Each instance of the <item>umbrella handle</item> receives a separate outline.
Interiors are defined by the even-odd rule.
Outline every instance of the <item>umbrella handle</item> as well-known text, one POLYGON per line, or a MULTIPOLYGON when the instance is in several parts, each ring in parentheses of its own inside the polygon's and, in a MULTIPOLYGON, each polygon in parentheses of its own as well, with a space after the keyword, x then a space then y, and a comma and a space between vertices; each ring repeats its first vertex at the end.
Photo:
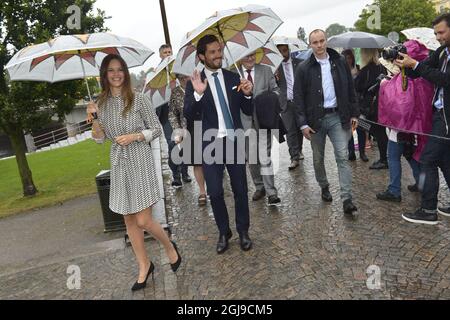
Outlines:
MULTIPOLYGON (((87 88, 90 101, 93 101, 92 98, 90 90, 87 79, 85 77, 84 81, 85 79, 85 83, 87 88)), ((93 113, 92 115, 94 119, 98 119, 98 117, 97 113, 93 113)))
MULTIPOLYGON (((229 48, 228 47, 223 35, 222 31, 220 29, 219 25, 217 25, 217 30, 228 52, 232 60, 234 60, 231 52, 229 48)), ((237 70, 240 77, 242 79, 244 78, 242 72, 241 74, 241 70, 238 67, 235 60, 234 64, 236 69, 237 70)))
MULTIPOLYGON (((93 101, 92 98, 90 90, 87 79, 86 78, 85 67, 84 69, 83 59, 81 57, 81 50, 78 50, 78 55, 80 59, 81 64, 83 72, 83 77, 85 81, 86 86, 88 93, 90 101, 93 101)), ((93 113, 92 115, 94 119, 98 119, 98 117, 97 113, 93 113)))

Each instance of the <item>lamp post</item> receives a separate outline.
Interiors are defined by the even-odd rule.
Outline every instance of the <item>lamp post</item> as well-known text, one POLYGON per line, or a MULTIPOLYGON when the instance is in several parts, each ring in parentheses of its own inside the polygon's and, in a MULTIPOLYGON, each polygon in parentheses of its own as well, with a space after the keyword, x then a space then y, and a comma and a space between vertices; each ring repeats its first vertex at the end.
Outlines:
POLYGON ((164 0, 160 0, 160 6, 163 25, 165 37, 165 40, 166 44, 171 44, 170 39, 168 24, 167 19, 165 7, 164 0))

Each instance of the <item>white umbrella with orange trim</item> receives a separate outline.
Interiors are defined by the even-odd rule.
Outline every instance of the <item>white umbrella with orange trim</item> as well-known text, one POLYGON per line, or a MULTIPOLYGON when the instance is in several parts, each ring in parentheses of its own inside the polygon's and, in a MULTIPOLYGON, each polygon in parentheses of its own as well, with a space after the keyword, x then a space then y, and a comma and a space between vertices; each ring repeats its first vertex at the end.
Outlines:
POLYGON ((197 28, 186 34, 182 41, 180 50, 174 65, 174 72, 186 75, 192 75, 193 71, 199 66, 200 62, 197 56, 197 42, 204 36, 210 34, 215 35, 224 46, 223 67, 227 68, 234 64, 239 58, 249 54, 259 48, 265 45, 273 34, 283 22, 269 7, 254 5, 247 6, 234 9, 219 11, 207 19, 197 28))
POLYGON ((153 107, 156 108, 170 101, 171 92, 177 85, 176 75, 172 72, 172 68, 175 60, 176 59, 172 56, 165 58, 155 70, 150 72, 147 77, 143 92, 150 97, 153 107))
MULTIPOLYGON (((255 51, 256 59, 256 64, 264 65, 270 67, 274 74, 281 64, 284 58, 277 48, 274 42, 271 39, 264 47, 259 48, 255 51)), ((240 68, 241 64, 239 60, 236 64, 240 68)), ((246 56, 238 57, 240 60, 246 56)), ((233 65, 230 69, 236 68, 233 65)))
MULTIPOLYGON (((61 36, 44 43, 26 47, 16 53, 8 63, 6 68, 12 81, 43 81, 52 83, 62 81, 78 79, 85 79, 88 77, 99 76, 99 71, 101 63, 108 54, 116 54, 121 56, 125 61, 129 68, 142 65, 154 52, 140 43, 132 39, 128 38, 120 37, 110 33, 92 33, 94 34, 74 35, 67 35, 61 36)), ((91 95, 87 85, 89 96, 91 95)))

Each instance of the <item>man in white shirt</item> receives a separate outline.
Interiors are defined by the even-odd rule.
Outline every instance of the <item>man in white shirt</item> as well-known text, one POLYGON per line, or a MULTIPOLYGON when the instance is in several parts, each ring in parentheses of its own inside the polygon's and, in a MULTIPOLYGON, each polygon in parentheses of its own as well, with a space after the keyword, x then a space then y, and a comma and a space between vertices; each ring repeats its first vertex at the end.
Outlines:
POLYGON ((246 251, 252 249, 252 242, 248 233, 250 224, 248 198, 248 191, 246 175, 245 149, 241 150, 235 138, 235 131, 243 128, 240 115, 241 110, 248 115, 252 115, 252 94, 253 86, 251 82, 245 79, 240 79, 238 75, 222 68, 222 61, 223 57, 222 46, 216 37, 212 35, 206 35, 200 39, 197 45, 197 55, 206 67, 201 74, 196 70, 186 88, 184 114, 188 121, 201 120, 203 136, 203 140, 207 140, 204 132, 213 133, 213 142, 203 141, 203 148, 205 157, 205 149, 211 149, 211 145, 214 145, 215 154, 213 163, 203 158, 203 169, 214 215, 220 234, 216 249, 218 254, 224 253, 228 248, 228 243, 232 235, 227 208, 224 199, 223 178, 225 166, 229 174, 235 202, 236 228, 239 234, 241 250, 246 251), (231 156, 227 152, 230 143, 234 151, 231 156), (238 163, 237 158, 244 158, 243 163, 238 163))
POLYGON ((281 115, 284 125, 287 131, 287 142, 291 159, 291 163, 289 167, 290 172, 300 166, 300 160, 304 160, 304 156, 302 152, 303 146, 303 135, 297 120, 294 101, 294 94, 293 90, 295 81, 295 71, 300 62, 300 60, 291 57, 289 46, 281 44, 277 46, 278 49, 283 56, 284 60, 277 71, 278 79, 278 85, 280 88, 280 101, 282 110, 281 115))
POLYGON ((321 30, 315 30, 310 35, 310 45, 313 50, 313 56, 301 63, 296 72, 294 90, 294 101, 297 107, 299 121, 304 137, 311 141, 316 178, 322 190, 322 199, 326 202, 332 202, 333 198, 329 190, 329 186, 324 163, 326 139, 328 135, 333 145, 338 171, 344 214, 350 214, 358 210, 352 201, 352 174, 348 159, 348 142, 351 136, 352 128, 357 128, 359 113, 359 109, 351 73, 345 58, 334 50, 327 48, 326 33, 321 30))

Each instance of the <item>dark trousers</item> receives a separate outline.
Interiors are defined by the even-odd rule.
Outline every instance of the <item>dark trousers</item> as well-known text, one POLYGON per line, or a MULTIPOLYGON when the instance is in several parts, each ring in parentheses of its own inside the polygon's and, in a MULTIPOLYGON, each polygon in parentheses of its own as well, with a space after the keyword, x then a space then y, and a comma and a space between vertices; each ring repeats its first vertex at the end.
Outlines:
POLYGON ((287 138, 287 142, 291 159, 291 161, 297 160, 298 162, 300 159, 300 153, 302 152, 303 144, 303 135, 297 122, 296 117, 295 110, 295 106, 293 102, 288 101, 287 104, 286 110, 282 111, 281 115, 283 122, 287 132, 286 136, 287 138))
MULTIPOLYGON (((357 129, 358 141, 359 150, 360 154, 365 154, 366 136, 365 131, 362 129, 358 127, 357 129)), ((350 155, 355 153, 355 146, 353 136, 352 136, 349 142, 349 146, 348 147, 350 155)))
MULTIPOLYGON (((224 157, 222 163, 207 164, 203 164, 204 175, 216 223, 221 235, 226 235, 230 228, 228 211, 225 203, 224 194, 223 181, 225 166, 229 175, 235 202, 235 209, 236 229, 240 235, 244 232, 248 232, 250 223, 248 197, 248 191, 246 171, 246 164, 233 164, 224 157)), ((217 139, 216 143, 224 145, 224 139, 217 139)))
POLYGON ((172 136, 173 130, 168 119, 168 115, 169 109, 168 104, 166 104, 161 106, 156 109, 156 114, 157 114, 163 129, 165 138, 167 142, 168 146, 169 158, 168 164, 173 174, 173 178, 178 179, 180 178, 180 174, 187 175, 188 169, 187 165, 177 165, 173 163, 171 154, 173 149, 177 146, 173 140, 172 142, 172 136))
MULTIPOLYGON (((450 186, 450 145, 449 141, 441 140, 430 137, 421 158, 422 172, 425 176, 422 194, 422 208, 426 210, 436 210, 438 205, 439 179, 438 168, 440 168, 446 181, 448 186, 450 186)), ((442 111, 435 111, 433 118, 433 125, 432 134, 437 136, 448 137, 442 111)))
POLYGON ((385 163, 387 163, 387 154, 388 138, 386 132, 386 127, 379 125, 372 125, 370 131, 372 135, 376 138, 379 151, 380 155, 380 160, 385 163))

